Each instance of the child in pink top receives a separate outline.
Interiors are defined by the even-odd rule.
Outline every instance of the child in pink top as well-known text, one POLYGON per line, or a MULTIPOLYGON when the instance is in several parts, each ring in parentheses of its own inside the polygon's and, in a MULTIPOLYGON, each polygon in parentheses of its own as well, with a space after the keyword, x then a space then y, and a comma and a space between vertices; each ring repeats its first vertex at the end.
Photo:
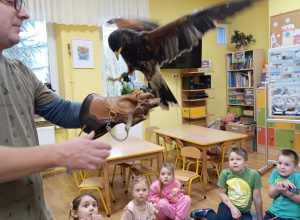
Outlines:
POLYGON ((167 217, 171 219, 179 220, 186 219, 187 217, 191 202, 191 198, 183 193, 185 192, 181 189, 181 185, 180 180, 174 179, 174 167, 172 163, 164 163, 160 165, 159 176, 159 180, 153 182, 150 187, 150 191, 148 201, 152 202, 156 204, 156 208, 160 214, 162 214, 167 217))
POLYGON ((155 205, 147 201, 149 192, 149 184, 145 177, 140 177, 140 176, 136 178, 135 177, 132 188, 132 192, 133 200, 129 202, 125 208, 124 207, 124 212, 121 218, 121 220, 151 220, 154 218, 155 206, 155 205))

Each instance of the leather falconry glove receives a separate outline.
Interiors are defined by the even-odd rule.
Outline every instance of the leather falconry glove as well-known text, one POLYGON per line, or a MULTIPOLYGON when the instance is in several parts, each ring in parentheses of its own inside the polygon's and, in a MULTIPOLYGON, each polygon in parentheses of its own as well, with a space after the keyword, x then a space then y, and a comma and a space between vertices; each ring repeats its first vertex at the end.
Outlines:
POLYGON ((158 98, 154 98, 154 95, 150 93, 137 94, 133 94, 111 97, 107 97, 97 94, 91 94, 86 97, 82 104, 79 115, 80 126, 84 132, 89 133, 93 130, 95 131, 95 135, 94 139, 98 138, 108 132, 118 141, 123 141, 127 138, 130 127, 146 119, 146 116, 149 110, 150 109, 158 106, 160 99, 158 98), (127 134, 125 138, 121 139, 115 136, 111 129, 119 123, 126 123, 125 130, 127 134))

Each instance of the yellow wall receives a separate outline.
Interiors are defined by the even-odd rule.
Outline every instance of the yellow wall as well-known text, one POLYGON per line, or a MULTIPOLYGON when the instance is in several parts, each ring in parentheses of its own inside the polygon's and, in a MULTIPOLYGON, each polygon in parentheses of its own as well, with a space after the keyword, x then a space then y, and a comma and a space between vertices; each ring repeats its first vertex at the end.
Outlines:
POLYGON ((298 0, 284 0, 286 1, 278 0, 269 0, 269 12, 270 16, 278 15, 279 14, 288 12, 300 9, 300 1, 298 0))
MULTIPOLYGON (((57 54, 59 82, 60 96, 68 100, 71 100, 77 102, 82 102, 87 95, 91 93, 102 93, 102 72, 100 50, 100 43, 99 28, 94 26, 94 27, 89 26, 60 25, 55 24, 55 33, 57 54), (68 51, 68 44, 72 45, 72 39, 86 39, 93 40, 94 48, 95 68, 91 69, 73 69, 73 63, 72 56, 69 56, 68 51)), ((60 142, 69 139, 78 135, 79 130, 70 129, 68 130, 60 128, 56 133, 56 138, 57 142, 60 142)))

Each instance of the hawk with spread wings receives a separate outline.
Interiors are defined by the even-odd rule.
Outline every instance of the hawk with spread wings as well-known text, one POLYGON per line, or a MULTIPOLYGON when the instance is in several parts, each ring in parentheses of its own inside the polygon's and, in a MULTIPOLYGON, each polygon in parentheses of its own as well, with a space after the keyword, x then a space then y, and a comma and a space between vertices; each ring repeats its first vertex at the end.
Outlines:
POLYGON ((209 30, 215 28, 214 20, 223 20, 251 5, 256 0, 242 0, 238 1, 234 1, 215 6, 195 13, 190 15, 187 15, 160 27, 153 23, 130 19, 118 18, 108 21, 108 23, 117 25, 118 29, 112 32, 108 39, 109 46, 118 59, 120 53, 128 66, 128 74, 132 74, 133 70, 139 70, 144 74, 147 81, 155 96, 161 99, 160 104, 162 109, 169 109, 169 105, 177 105, 179 104, 167 85, 160 71, 160 66, 165 62, 170 62, 174 60, 183 53, 192 50, 193 47, 197 46, 203 35, 209 30))

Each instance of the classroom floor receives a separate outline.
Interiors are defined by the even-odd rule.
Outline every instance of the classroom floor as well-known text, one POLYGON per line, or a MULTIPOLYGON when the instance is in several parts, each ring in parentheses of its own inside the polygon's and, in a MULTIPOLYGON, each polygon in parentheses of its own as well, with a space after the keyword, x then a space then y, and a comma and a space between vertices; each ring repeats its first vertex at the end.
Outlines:
MULTIPOLYGON (((58 172, 56 173, 47 175, 43 177, 45 199, 49 209, 54 219, 55 220, 69 219, 70 204, 77 195, 78 189, 75 184, 73 175, 70 175, 65 172, 58 172)), ((217 210, 220 200, 218 194, 217 179, 214 170, 208 173, 212 182, 206 191, 207 199, 204 199, 202 193, 199 182, 196 180, 192 187, 191 196, 192 202, 190 210, 191 211, 197 208, 212 208, 217 210)), ((130 191, 127 193, 124 192, 125 186, 122 179, 122 175, 120 175, 120 169, 117 170, 112 190, 116 200, 116 203, 112 203, 112 212, 109 218, 106 215, 101 202, 99 204, 99 212, 103 217, 103 219, 118 220, 121 218, 123 209, 132 198, 130 191)), ((262 189, 263 207, 264 211, 268 209, 272 201, 268 196, 268 189, 269 185, 268 181, 271 174, 271 169, 261 176, 263 185, 262 189)), ((265 165, 265 156, 261 154, 249 153, 248 168, 259 169, 265 165)), ((96 197, 100 201, 98 193, 91 191, 96 197)), ((184 188, 187 193, 188 188, 188 184, 184 188)), ((228 163, 224 164, 224 168, 228 167, 228 163)), ((113 167, 110 167, 110 173, 112 173, 113 167)), ((252 211, 255 211, 253 203, 252 207, 252 211)), ((271 158, 268 158, 274 160, 277 158, 271 158)))

